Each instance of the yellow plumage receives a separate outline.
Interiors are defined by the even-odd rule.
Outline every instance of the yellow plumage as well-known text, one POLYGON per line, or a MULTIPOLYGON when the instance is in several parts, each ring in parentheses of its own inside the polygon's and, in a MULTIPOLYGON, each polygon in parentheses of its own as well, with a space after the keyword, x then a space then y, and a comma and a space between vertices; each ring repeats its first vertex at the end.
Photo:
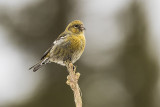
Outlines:
POLYGON ((67 41, 70 41, 72 45, 73 44, 75 44, 70 47, 71 48, 74 50, 79 50, 79 48, 83 48, 81 49, 84 50, 85 44, 85 38, 83 34, 76 36, 75 35, 71 35, 71 36, 67 38, 67 41))
POLYGON ((41 61, 35 65, 30 68, 31 70, 33 67, 33 71, 37 71, 41 66, 47 63, 54 62, 59 64, 65 66, 65 62, 67 61, 74 63, 79 59, 83 52, 85 47, 85 41, 84 30, 85 30, 84 26, 82 22, 78 20, 74 20, 76 21, 71 22, 66 28, 64 32, 60 34, 58 38, 54 41, 52 46, 46 51, 41 59, 41 61))

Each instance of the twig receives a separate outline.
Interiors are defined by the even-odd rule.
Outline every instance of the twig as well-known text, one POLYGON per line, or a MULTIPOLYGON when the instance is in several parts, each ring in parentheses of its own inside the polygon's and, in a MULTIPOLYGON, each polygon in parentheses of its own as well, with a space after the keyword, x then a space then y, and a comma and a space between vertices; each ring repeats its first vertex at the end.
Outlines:
POLYGON ((80 88, 78 84, 78 80, 80 76, 80 74, 78 71, 76 74, 76 67, 71 63, 67 64, 66 65, 66 66, 69 72, 69 75, 67 77, 67 82, 66 83, 70 86, 73 91, 74 95, 74 99, 76 107, 82 107, 82 103, 81 92, 80 88))

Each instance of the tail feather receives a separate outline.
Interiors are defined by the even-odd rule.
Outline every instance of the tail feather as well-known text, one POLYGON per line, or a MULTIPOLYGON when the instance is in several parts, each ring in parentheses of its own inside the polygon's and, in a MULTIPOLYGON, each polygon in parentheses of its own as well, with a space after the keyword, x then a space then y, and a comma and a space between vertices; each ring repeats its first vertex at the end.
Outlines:
POLYGON ((33 69, 33 72, 35 72, 45 64, 49 63, 49 61, 47 57, 46 59, 42 60, 38 63, 29 68, 29 70, 33 69))
POLYGON ((40 62, 36 64, 29 68, 29 70, 33 69, 33 72, 35 72, 40 68, 42 67, 42 63, 40 62))

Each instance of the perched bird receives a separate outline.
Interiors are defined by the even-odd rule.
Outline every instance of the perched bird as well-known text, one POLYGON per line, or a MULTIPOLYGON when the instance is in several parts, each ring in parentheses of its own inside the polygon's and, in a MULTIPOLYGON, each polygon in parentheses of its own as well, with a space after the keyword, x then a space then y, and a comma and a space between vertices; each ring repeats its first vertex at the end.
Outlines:
POLYGON ((54 62, 64 66, 66 65, 66 62, 74 63, 79 59, 83 52, 85 47, 85 41, 84 30, 85 30, 84 26, 82 22, 78 20, 76 20, 69 23, 70 24, 66 27, 65 31, 60 34, 58 38, 54 41, 52 45, 44 54, 39 62, 30 68, 28 69, 33 69, 34 73, 36 71, 44 65, 48 63, 54 62))

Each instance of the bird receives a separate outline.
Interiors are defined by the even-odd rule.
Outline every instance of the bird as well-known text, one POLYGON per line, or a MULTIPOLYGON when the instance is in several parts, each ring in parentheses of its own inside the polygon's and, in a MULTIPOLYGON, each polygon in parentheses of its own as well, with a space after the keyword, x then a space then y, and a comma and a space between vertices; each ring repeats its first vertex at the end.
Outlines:
POLYGON ((29 70, 33 69, 33 72, 35 72, 44 65, 53 62, 59 64, 63 66, 68 66, 65 64, 70 63, 74 64, 81 56, 84 51, 85 47, 86 41, 84 33, 85 29, 83 22, 79 20, 75 20, 71 22, 70 22, 66 28, 64 32, 61 33, 58 37, 52 44, 50 48, 44 53, 39 62, 34 65, 33 66, 29 68, 29 70))

